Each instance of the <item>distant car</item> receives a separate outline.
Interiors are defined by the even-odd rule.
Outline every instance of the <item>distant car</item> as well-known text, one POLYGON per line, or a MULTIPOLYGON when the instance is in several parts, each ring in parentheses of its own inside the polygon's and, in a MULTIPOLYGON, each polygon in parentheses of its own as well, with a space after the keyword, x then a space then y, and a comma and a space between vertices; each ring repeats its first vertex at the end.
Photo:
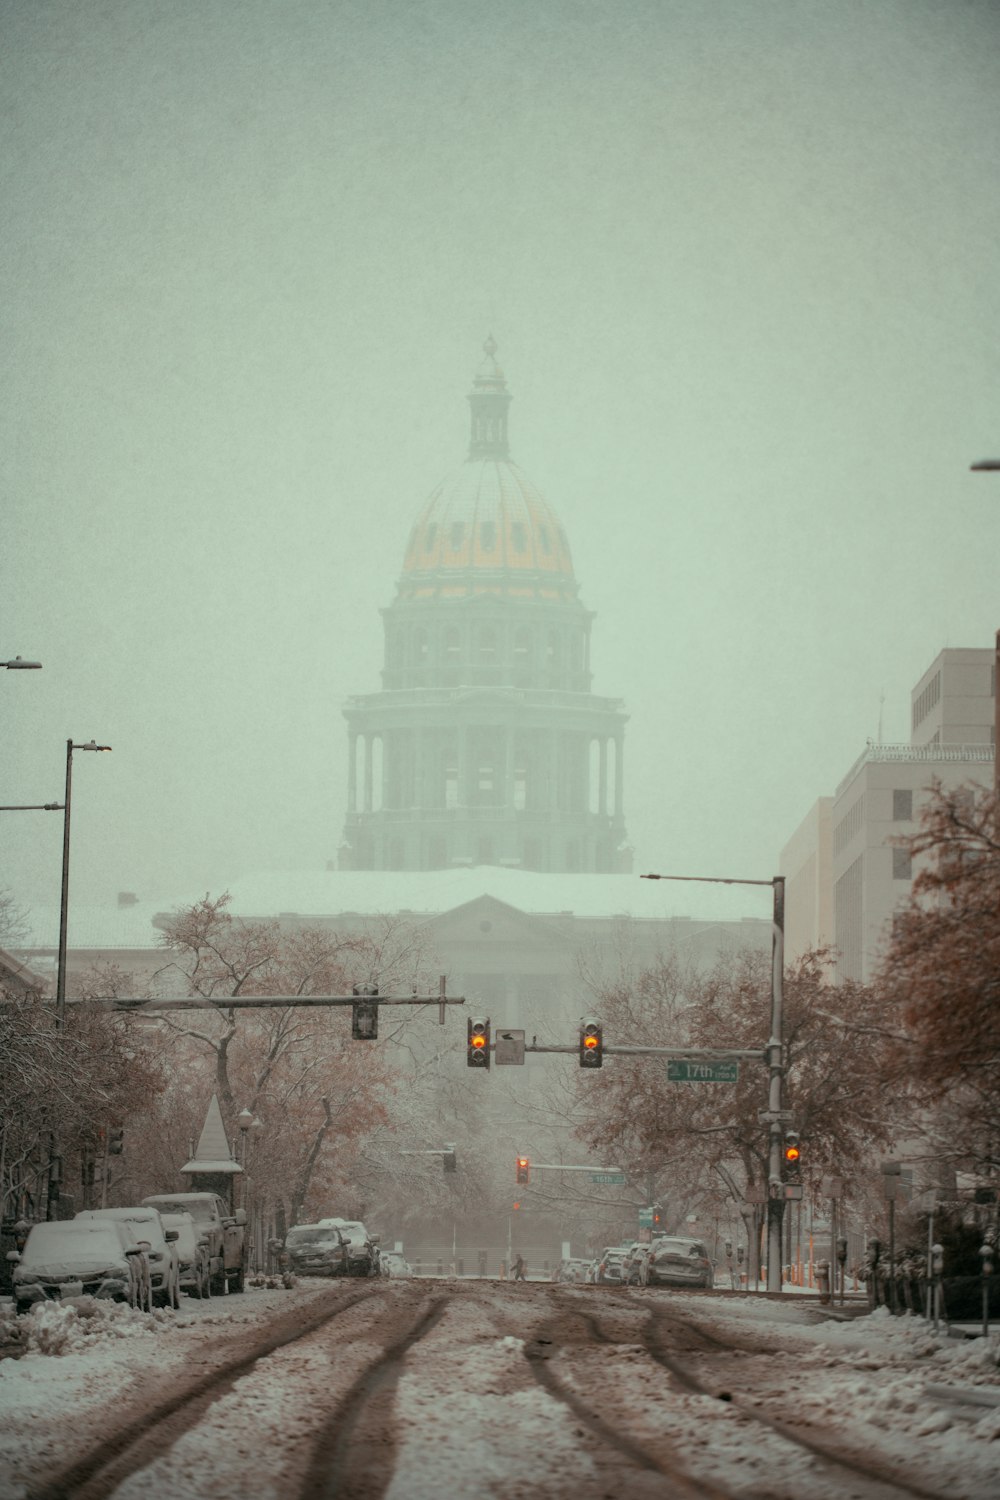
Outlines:
POLYGON ((284 1246, 285 1259, 288 1269, 302 1276, 347 1276, 351 1270, 349 1250, 350 1242, 338 1227, 330 1224, 309 1224, 295 1226, 288 1230, 284 1246))
POLYGON ((211 1267, 207 1237, 201 1232, 190 1212, 173 1214, 162 1212, 161 1217, 165 1229, 177 1231, 176 1247, 178 1255, 178 1279, 180 1288, 188 1294, 199 1299, 211 1297, 211 1267))
POLYGON ((212 1276, 212 1291, 218 1294, 244 1291, 247 1249, 246 1212, 241 1208, 231 1212, 225 1200, 214 1193, 208 1191, 151 1195, 143 1200, 143 1206, 155 1207, 160 1213, 190 1213, 201 1235, 207 1239, 212 1276))
POLYGON ((590 1267, 591 1263, 583 1259, 575 1258, 564 1258, 559 1263, 552 1277, 554 1281, 565 1283, 584 1283, 587 1279, 587 1273, 590 1267))
POLYGON ((365 1226, 361 1221, 351 1221, 341 1218, 332 1217, 318 1220, 318 1226, 332 1226, 340 1230, 348 1244, 349 1273, 358 1276, 374 1276, 379 1274, 379 1259, 378 1236, 370 1236, 365 1226))
POLYGON ((409 1277, 413 1275, 412 1267, 399 1252, 382 1251, 380 1255, 380 1262, 381 1274, 389 1278, 409 1277))
POLYGON ((684 1285, 711 1289, 714 1285, 714 1265, 702 1240, 675 1236, 663 1236, 652 1243, 645 1271, 647 1285, 684 1285))
POLYGON ((32 1227, 22 1251, 8 1251, 8 1259, 13 1265, 13 1290, 17 1313, 27 1312, 37 1303, 66 1301, 85 1295, 128 1303, 133 1308, 142 1307, 148 1295, 148 1260, 130 1225, 121 1222, 75 1220, 39 1223, 32 1227))
POLYGON ((109 1220, 131 1224, 138 1240, 147 1242, 150 1273, 150 1296, 153 1303, 162 1307, 180 1308, 180 1288, 179 1255, 176 1247, 177 1231, 167 1231, 159 1213, 154 1207, 136 1207, 108 1208, 82 1211, 75 1216, 77 1220, 109 1220))
POLYGON ((626 1257, 629 1253, 630 1246, 619 1246, 606 1248, 600 1259, 595 1277, 595 1281, 602 1284, 621 1284, 623 1277, 623 1265, 626 1257))

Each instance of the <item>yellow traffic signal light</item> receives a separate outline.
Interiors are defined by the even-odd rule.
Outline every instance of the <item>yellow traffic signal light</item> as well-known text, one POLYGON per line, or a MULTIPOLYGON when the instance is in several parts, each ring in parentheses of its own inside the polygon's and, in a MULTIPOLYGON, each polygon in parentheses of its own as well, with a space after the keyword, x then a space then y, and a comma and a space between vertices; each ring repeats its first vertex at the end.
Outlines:
POLYGON ((472 1067, 489 1069, 491 1064, 490 1053, 490 1019, 478 1020, 469 1019, 467 1023, 467 1066, 472 1067))
POLYGON ((603 1038, 602 1027, 598 1022, 588 1019, 581 1024, 579 1040, 579 1065, 585 1068, 600 1068, 603 1064, 603 1038))
POLYGON ((790 1130, 785 1133, 783 1149, 783 1161, 785 1166, 787 1181, 796 1182, 800 1181, 801 1152, 798 1133, 790 1130))
POLYGON ((527 1184, 530 1180, 530 1163, 528 1158, 524 1156, 518 1156, 516 1159, 516 1182, 519 1184, 527 1184))

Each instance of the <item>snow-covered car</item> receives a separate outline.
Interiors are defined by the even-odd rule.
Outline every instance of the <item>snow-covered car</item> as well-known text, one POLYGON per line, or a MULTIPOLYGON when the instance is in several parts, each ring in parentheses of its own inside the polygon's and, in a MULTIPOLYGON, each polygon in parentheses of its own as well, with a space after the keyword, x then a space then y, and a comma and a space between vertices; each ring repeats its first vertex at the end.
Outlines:
POLYGON ((663 1236, 652 1243, 646 1267, 646 1285, 686 1285, 711 1289, 714 1285, 714 1266, 702 1241, 679 1236, 663 1236))
POLYGON ((629 1252, 630 1246, 607 1247, 600 1258, 595 1280, 599 1283, 605 1284, 610 1283, 621 1284, 623 1277, 623 1264, 629 1252))
POLYGON ((116 1221, 73 1220, 34 1224, 21 1252, 10 1251, 7 1258, 14 1266, 12 1281, 17 1312, 26 1313, 37 1303, 66 1301, 85 1295, 129 1303, 133 1307, 143 1307, 149 1291, 147 1256, 130 1226, 116 1221))
POLYGON ((138 1239, 148 1243, 151 1300, 155 1305, 177 1309, 180 1305, 179 1255, 176 1246, 177 1230, 167 1231, 158 1211, 153 1207, 125 1206, 82 1211, 76 1215, 76 1220, 111 1220, 130 1224, 138 1239))
POLYGON ((207 1237, 199 1229, 189 1212, 173 1214, 165 1213, 160 1215, 166 1230, 176 1230, 176 1247, 178 1255, 178 1279, 181 1290, 194 1297, 207 1298, 211 1296, 211 1269, 207 1237))
POLYGON ((350 1274, 351 1269, 348 1240, 339 1227, 327 1223, 297 1225, 288 1230, 284 1246, 284 1256, 288 1269, 301 1276, 342 1276, 350 1274))
POLYGON ((360 1221, 351 1221, 337 1217, 331 1217, 318 1220, 318 1226, 333 1226, 340 1230, 347 1243, 347 1250, 349 1265, 349 1274, 360 1276, 373 1276, 379 1274, 379 1259, 378 1238, 369 1234, 364 1224, 360 1221))
POLYGON ((577 1258, 564 1258, 559 1263, 552 1276, 552 1280, 561 1283, 582 1283, 586 1281, 590 1262, 577 1258))
POLYGON ((201 1235, 207 1238, 212 1279, 212 1292, 243 1292, 245 1283, 246 1234, 246 1213, 243 1208, 231 1213, 224 1199, 210 1192, 178 1193, 151 1195, 143 1199, 143 1205, 154 1207, 161 1213, 190 1213, 201 1235))
POLYGON ((381 1274, 390 1278, 409 1277, 413 1275, 412 1267, 405 1259, 401 1253, 393 1251, 384 1251, 379 1255, 381 1274))

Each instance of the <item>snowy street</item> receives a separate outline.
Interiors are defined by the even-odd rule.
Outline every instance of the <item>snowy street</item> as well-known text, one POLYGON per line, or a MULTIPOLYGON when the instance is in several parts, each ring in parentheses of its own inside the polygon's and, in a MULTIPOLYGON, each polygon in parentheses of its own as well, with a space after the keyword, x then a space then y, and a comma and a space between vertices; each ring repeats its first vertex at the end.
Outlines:
POLYGON ((6 1337, 29 1330, 28 1351, 0 1360, 0 1495, 5 1500, 54 1500, 58 1496, 184 1497, 387 1496, 391 1500, 457 1497, 706 1495, 832 1499, 910 1494, 987 1500, 1000 1487, 1000 1342, 950 1338, 919 1320, 878 1314, 842 1321, 810 1299, 761 1297, 421 1279, 395 1282, 310 1282, 197 1304, 185 1297, 181 1313, 140 1314, 120 1306, 48 1307, 39 1316, 0 1324, 6 1337))

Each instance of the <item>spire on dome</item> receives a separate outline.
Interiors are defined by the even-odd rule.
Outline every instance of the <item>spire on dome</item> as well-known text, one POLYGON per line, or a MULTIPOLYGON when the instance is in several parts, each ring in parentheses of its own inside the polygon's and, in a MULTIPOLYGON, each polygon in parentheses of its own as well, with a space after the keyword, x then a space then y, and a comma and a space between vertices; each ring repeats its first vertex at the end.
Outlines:
POLYGON ((495 358, 497 344, 490 333, 483 345, 485 357, 475 373, 472 392, 468 396, 471 409, 471 432, 469 458, 509 458, 507 434, 507 411, 512 398, 507 389, 504 375, 495 358))

